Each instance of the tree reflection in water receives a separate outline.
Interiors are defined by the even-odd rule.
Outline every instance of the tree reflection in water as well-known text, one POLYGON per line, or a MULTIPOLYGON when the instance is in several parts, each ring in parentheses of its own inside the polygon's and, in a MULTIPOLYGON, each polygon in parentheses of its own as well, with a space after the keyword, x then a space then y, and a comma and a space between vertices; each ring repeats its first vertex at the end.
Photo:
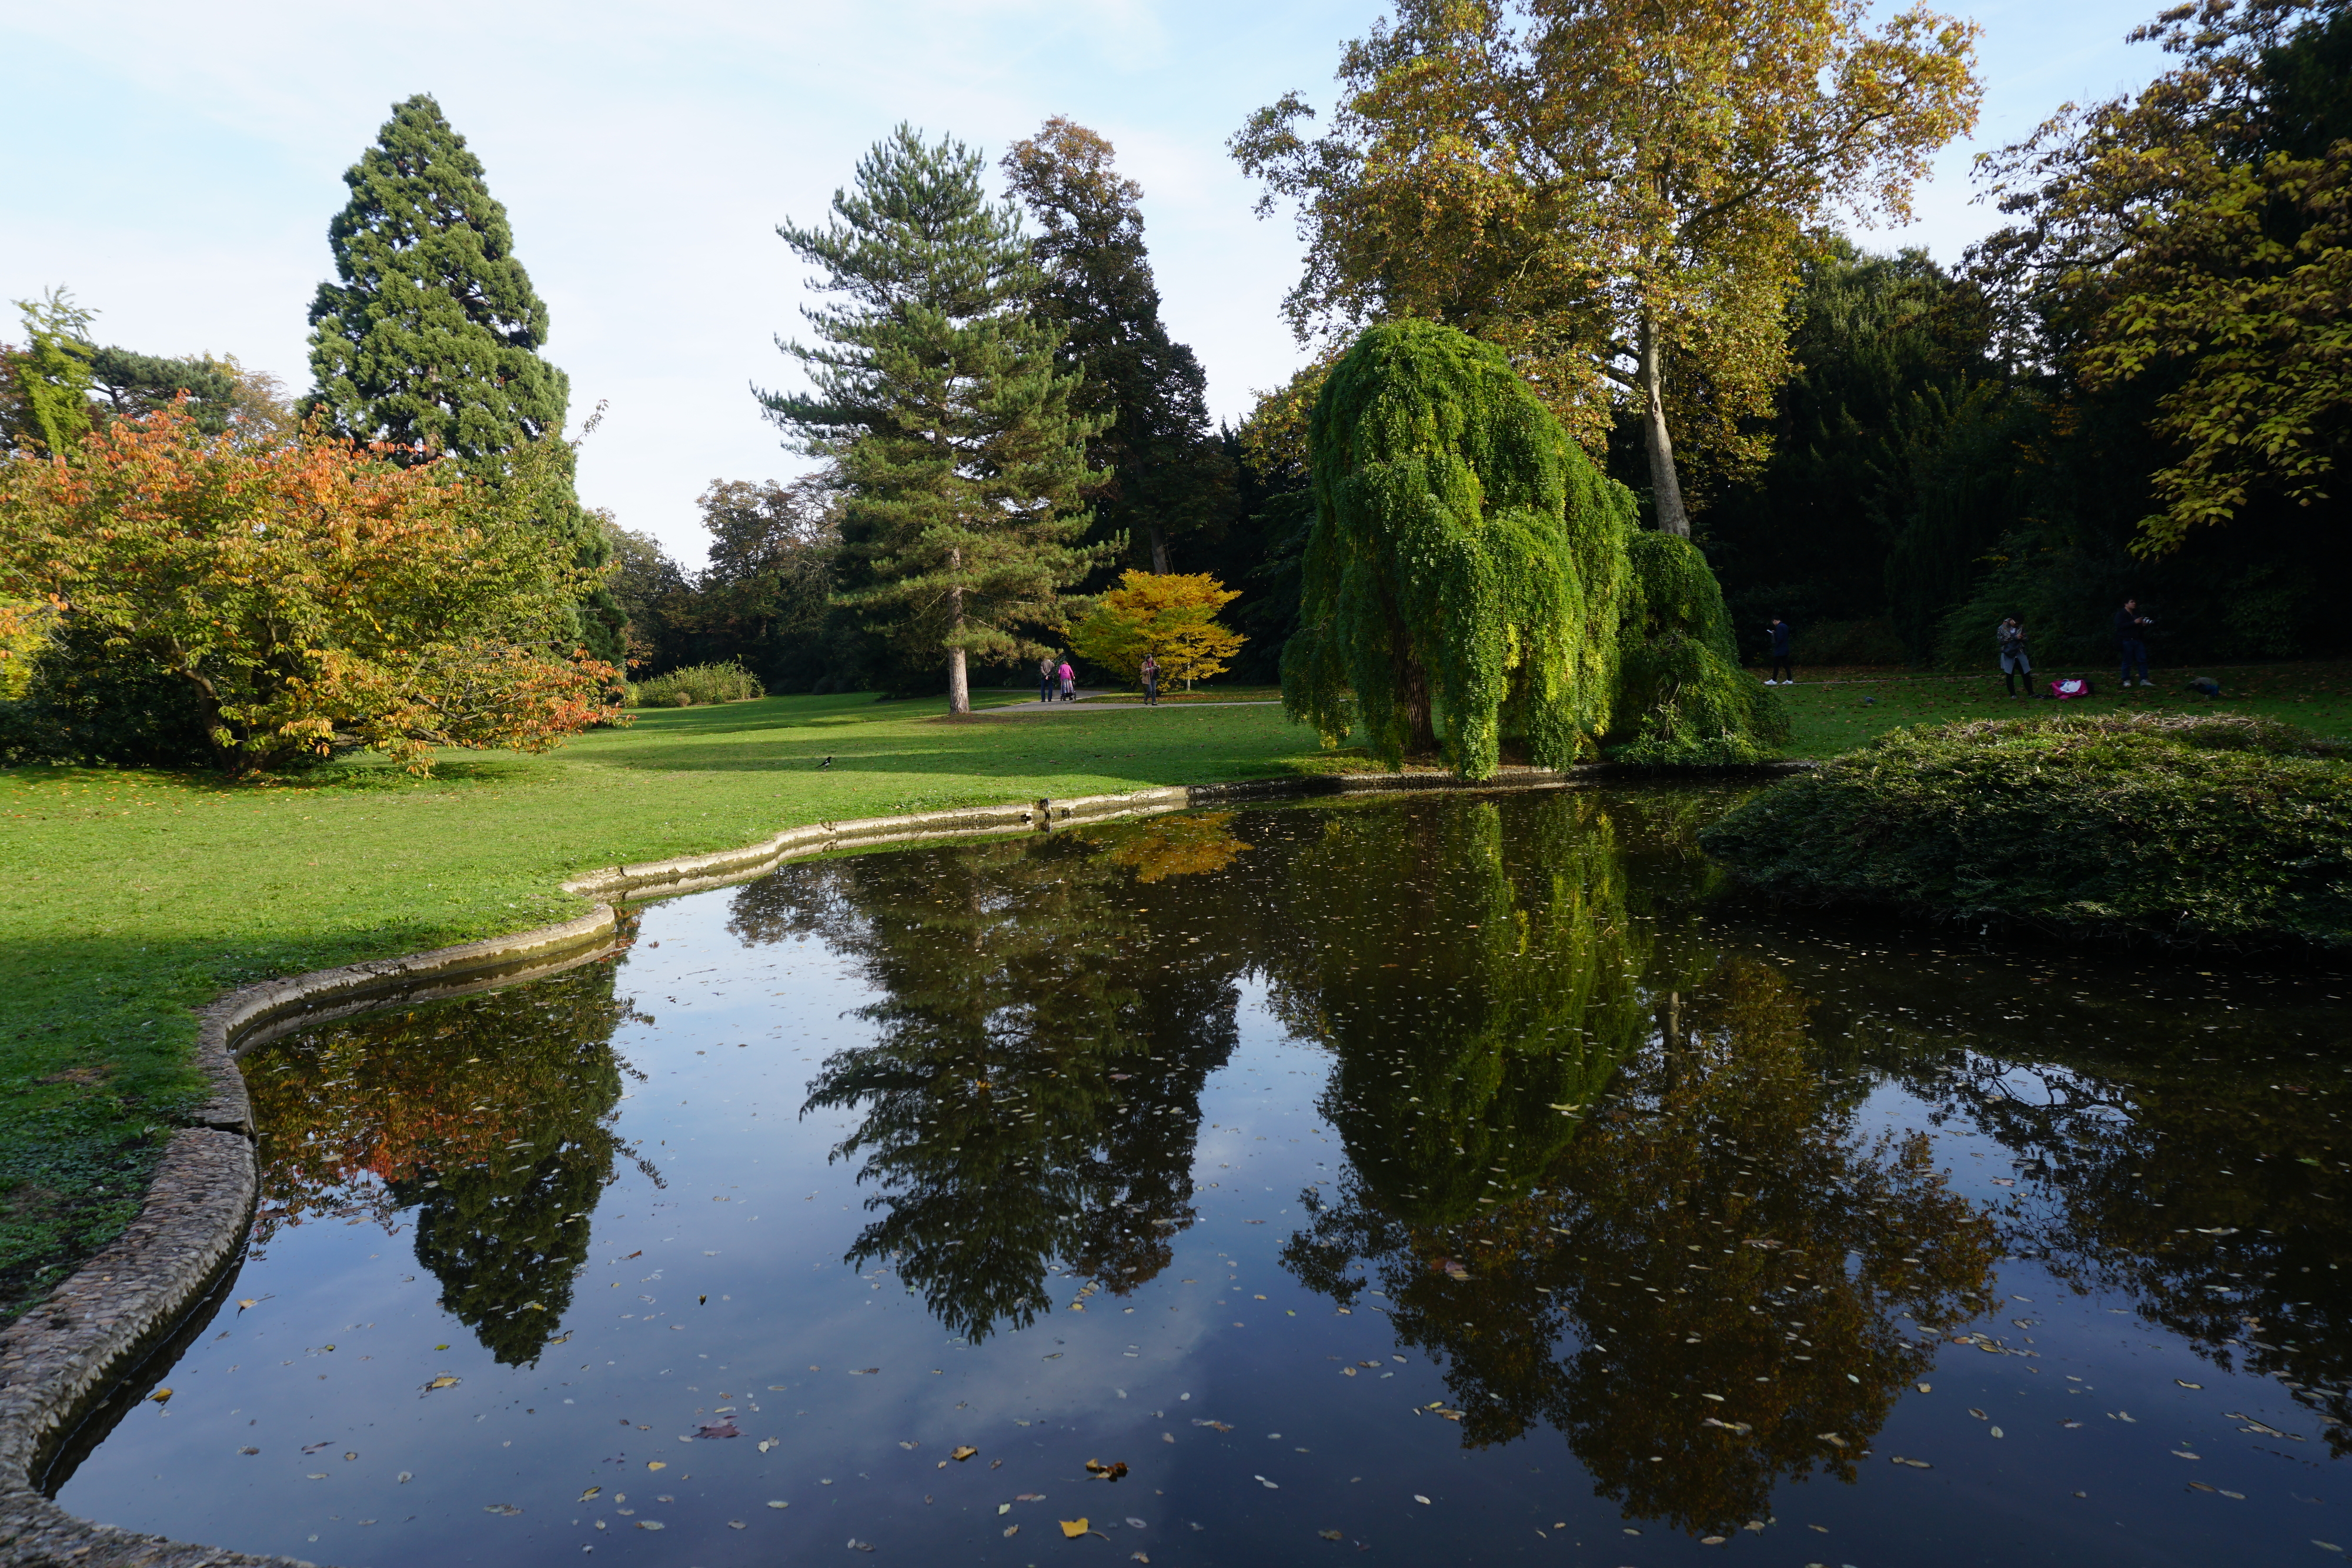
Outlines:
MULTIPOLYGON (((1286 1011, 1338 1059, 1328 1113, 1348 1141, 1353 1166, 1335 1202, 1303 1194, 1317 1217, 1286 1246, 1285 1262, 1303 1281, 1351 1309, 1377 1286, 1398 1336, 1443 1364, 1466 1445, 1507 1443, 1548 1423, 1628 1513, 1700 1531, 1763 1517, 1776 1484, 1820 1471, 1847 1478, 1906 1384, 1930 1362, 1936 1335, 1970 1317, 1998 1255, 1993 1227, 1943 1183, 1924 1134, 1868 1139, 1856 1130, 1853 1097, 1822 1071, 1807 1039, 1808 1001, 1760 962, 1717 958, 1664 908, 1634 909, 1608 812, 1591 800, 1559 797, 1520 812, 1507 836, 1494 809, 1335 817, 1329 830, 1340 861, 1428 869, 1397 880, 1377 919, 1359 902, 1319 952, 1282 970, 1286 1011), (1412 1002, 1448 998, 1447 1015, 1412 1002)), ((1312 854, 1300 858, 1301 883, 1330 885, 1312 854)))
POLYGON ((806 1110, 856 1107, 864 1118, 833 1155, 859 1162, 873 1219, 847 1254, 856 1266, 886 1255, 950 1330, 977 1342, 1001 1326, 1024 1327, 1055 1306, 1048 1286, 1056 1259, 1090 1279, 1075 1304, 1102 1288, 1124 1295, 1168 1265, 1170 1234, 1193 1219, 1192 1167, 1202 1085, 1236 1044, 1234 965, 1184 942, 1177 917, 1138 909, 1135 888, 1225 866, 1245 849, 1220 818, 1192 818, 1105 841, 1063 836, 966 845, 793 867, 737 894, 730 930, 752 944, 810 931, 857 961, 879 998, 856 1014, 875 1028, 873 1041, 828 1058, 812 1085, 806 1110))
POLYGON ((2341 1019, 2271 1014, 2260 1030, 2239 1029, 2224 1055, 2189 1013, 2106 1001, 2094 1028, 2060 1015, 2055 1031, 2077 1040, 2124 1034, 2141 1048, 2129 1055, 2029 1048, 1993 1008, 1958 1014, 1940 1039, 1878 1016, 1857 1019, 1853 1032, 1874 1042, 1867 1058, 1943 1113, 1965 1117, 2012 1153, 2024 1179, 1997 1216, 2009 1250, 2035 1258, 2073 1287, 2136 1298, 2142 1321, 2184 1339, 2218 1369, 2274 1378, 2320 1420, 2334 1455, 2352 1454, 2352 1322, 2344 1293, 2327 1279, 2352 1266, 2342 1218, 2352 1207, 2352 1170, 2339 1155, 2341 1070, 2314 1060, 2305 1040, 2339 1035, 2341 1019), (1949 1043, 1954 1032, 1974 1037, 1969 1047, 1949 1043))
POLYGON ((260 1048, 243 1064, 260 1136, 260 1200, 253 1234, 257 1252, 282 1229, 320 1220, 374 1221, 396 1235, 404 1211, 415 1210, 416 1260, 442 1284, 441 1301, 501 1364, 530 1365, 555 1336, 588 1249, 589 1217, 625 1146, 608 1126, 625 1070, 611 1044, 614 1029, 635 1017, 628 1001, 614 998, 613 965, 601 961, 527 987, 321 1027, 260 1048))

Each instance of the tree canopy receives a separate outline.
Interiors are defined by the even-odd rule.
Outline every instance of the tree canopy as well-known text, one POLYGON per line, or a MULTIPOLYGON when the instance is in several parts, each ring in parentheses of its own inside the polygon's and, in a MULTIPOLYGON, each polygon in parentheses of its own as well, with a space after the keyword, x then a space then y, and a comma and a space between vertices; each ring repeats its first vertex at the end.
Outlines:
POLYGON ((777 234, 822 276, 815 287, 840 301, 805 309, 819 343, 778 340, 811 381, 808 392, 757 394, 769 413, 809 451, 838 465, 845 573, 840 594, 905 652, 946 663, 950 711, 969 712, 969 658, 1007 663, 1044 652, 1035 631, 1057 629, 1080 605, 1070 591, 1118 545, 1083 543, 1090 520, 1083 498, 1104 476, 1087 464, 1086 444, 1106 423, 1074 407, 1082 376, 1055 363, 1060 334, 1029 311, 1044 283, 1015 206, 990 204, 981 184, 982 155, 950 138, 930 142, 903 123, 858 162, 853 188, 835 191, 826 227, 780 224, 777 234))
POLYGON ((1295 92, 1255 114, 1230 144, 1245 171, 1267 182, 1261 209, 1296 199, 1308 262, 1286 307, 1299 334, 1405 317, 1445 321, 1504 349, 1572 434, 1597 449, 1621 409, 1641 422, 1659 527, 1688 533, 1674 445, 1678 432, 1738 449, 1788 368, 1783 311, 1811 232, 1841 207, 1900 220, 1931 152, 1974 123, 1973 27, 1916 6, 1867 31, 1864 0, 1788 0, 1662 7, 1647 0, 1402 0, 1395 19, 1347 47, 1340 64, 1343 100, 1328 133, 1309 136, 1310 107, 1295 92))
POLYGON ((1058 115, 1046 120, 1036 136, 1015 143, 1002 161, 1015 195, 1040 229, 1032 251, 1044 277, 1035 308, 1066 335, 1056 359, 1065 370, 1085 376, 1072 403, 1079 412, 1108 420, 1088 444, 1088 461, 1109 476, 1093 497, 1099 535, 1147 542, 1150 571, 1171 571, 1171 541, 1222 531, 1229 501, 1231 466, 1209 425, 1204 372, 1190 347, 1171 340, 1160 314, 1160 298, 1144 242, 1140 186, 1116 172, 1109 141, 1058 115))

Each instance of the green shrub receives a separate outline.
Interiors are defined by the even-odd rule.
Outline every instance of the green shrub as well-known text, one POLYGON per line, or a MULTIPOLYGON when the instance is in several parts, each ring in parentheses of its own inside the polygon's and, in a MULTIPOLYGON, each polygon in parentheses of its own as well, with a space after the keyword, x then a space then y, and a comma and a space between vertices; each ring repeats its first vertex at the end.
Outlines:
POLYGON ((763 696, 766 691, 760 680, 739 664, 730 662, 698 665, 679 669, 629 685, 628 706, 635 707, 679 707, 737 701, 763 696))
POLYGON ((1703 555, 1685 538, 1658 532, 1636 531, 1626 538, 1629 570, 1620 608, 1616 722, 1631 728, 1630 737, 1607 748, 1612 759, 1639 766, 1702 767, 1751 764, 1766 759, 1788 738, 1788 720, 1773 693, 1739 666, 1731 628, 1719 587, 1703 555))
POLYGON ((2137 714, 1973 721, 1897 731, 1749 800, 1701 834, 1702 844, 1752 885, 1802 903, 1869 904, 1969 925, 2024 924, 2059 934, 2232 946, 2352 946, 2352 779, 2342 746, 2279 723, 2236 716, 2137 714))

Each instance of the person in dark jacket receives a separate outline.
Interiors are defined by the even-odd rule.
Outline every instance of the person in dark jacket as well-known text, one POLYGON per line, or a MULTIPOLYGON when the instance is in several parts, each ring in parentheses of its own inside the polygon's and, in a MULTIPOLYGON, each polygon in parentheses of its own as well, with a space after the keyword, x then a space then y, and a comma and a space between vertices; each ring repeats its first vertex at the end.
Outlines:
POLYGON ((1772 671, 1765 685, 1794 685, 1790 652, 1791 626, 1782 618, 1775 616, 1768 627, 1772 671))
POLYGON ((2137 668, 2141 687, 2153 685, 2148 678, 2146 643, 2147 629, 2154 624, 2152 619, 2141 613, 2135 599, 2127 598, 2114 618, 2113 625, 2119 647, 2121 665, 2121 684, 2127 688, 2133 684, 2133 671, 2137 668))
POLYGON ((2000 664, 2009 695, 2013 697, 2018 695, 2018 680, 2021 676, 2025 683, 2025 695, 2032 697, 2032 670, 2026 635, 2018 619, 2012 615, 2000 622, 1997 629, 1997 642, 2000 664))

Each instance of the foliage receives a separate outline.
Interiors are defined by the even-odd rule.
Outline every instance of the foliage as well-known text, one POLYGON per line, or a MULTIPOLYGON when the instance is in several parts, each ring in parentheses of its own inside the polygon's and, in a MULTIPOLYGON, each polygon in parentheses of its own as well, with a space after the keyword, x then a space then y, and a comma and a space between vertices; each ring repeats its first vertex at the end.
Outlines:
POLYGON ((1311 442, 1317 515, 1305 556, 1300 629, 1284 651, 1285 708, 1335 744, 1354 726, 1376 755, 1395 767, 1406 752, 1436 750, 1466 779, 1493 774, 1506 733, 1519 737, 1536 766, 1564 767, 1610 723, 1617 607, 1633 499, 1584 459, 1498 349, 1433 322, 1409 321, 1369 329, 1334 368, 1315 407, 1311 442))
POLYGON ((237 413, 239 384, 227 365, 206 359, 177 359, 146 354, 117 347, 97 349, 88 361, 92 386, 105 400, 108 417, 139 418, 173 405, 184 398, 184 410, 205 434, 224 434, 237 413))
POLYGON ((904 648, 946 658, 950 712, 969 712, 968 657, 1010 662, 1045 651, 1027 629, 1059 626, 1077 605, 1067 591, 1113 550, 1080 543, 1089 525, 1081 497, 1104 478, 1086 464, 1085 444, 1105 423, 1074 409, 1081 377, 1055 366, 1058 334, 1026 313, 1043 283, 1014 208, 990 205, 980 183, 981 155, 949 139, 931 144, 903 124, 858 162, 855 191, 835 191, 832 224, 821 230, 786 223, 777 232, 802 259, 824 270, 818 291, 846 299, 807 310, 822 345, 781 344, 810 374, 811 392, 759 394, 772 417, 839 467, 845 551, 850 569, 839 596, 904 648))
POLYGON ((1108 474, 1108 482, 1092 495, 1098 537, 1148 540, 1150 570, 1171 572, 1171 546, 1221 531, 1229 507, 1232 476, 1227 456, 1208 426, 1204 373, 1190 347, 1171 340, 1160 314, 1160 300, 1144 244, 1139 186, 1114 171, 1111 143, 1092 131, 1055 115, 1032 138, 1015 143, 1002 161, 1012 188, 1041 231, 1031 250, 1045 279, 1034 308, 1066 336, 1055 358, 1063 371, 1084 377, 1070 404, 1079 415, 1108 419, 1087 443, 1087 464, 1108 474))
POLYGON ((38 655, 47 642, 57 614, 54 607, 34 601, 0 600, 0 703, 21 699, 26 693, 38 655))
POLYGON ((68 452, 90 426, 89 394, 92 385, 90 362, 95 351, 83 334, 96 313, 73 304, 68 291, 54 287, 39 299, 14 301, 23 317, 28 340, 26 346, 9 352, 6 364, 8 382, 5 429, 0 429, 0 446, 19 449, 37 448, 51 454, 68 452))
POLYGON ((1570 432, 1597 448, 1622 401, 1643 422, 1660 527, 1686 534, 1673 434, 1700 426, 1735 447, 1789 367, 1781 312, 1809 235, 1838 206, 1901 218, 1931 152, 1974 123, 1973 27, 1915 7, 1867 34, 1860 0, 1789 0, 1664 8, 1638 0, 1406 0, 1394 22, 1348 46, 1340 65, 1343 101, 1329 133, 1310 141, 1301 126, 1313 113, 1296 93, 1255 114, 1230 146, 1245 171, 1267 181, 1262 213, 1279 196, 1297 200, 1308 267, 1286 305, 1297 330, 1409 317, 1445 321, 1505 349, 1570 432))
POLYGON ((1244 638, 1216 622, 1217 612, 1240 595, 1207 574, 1156 574, 1129 570, 1118 586, 1099 597, 1089 613, 1069 632, 1071 645, 1082 657, 1129 682, 1139 682, 1141 663, 1147 655, 1157 659, 1161 682, 1203 680, 1224 671, 1244 638))
MULTIPOLYGON (((544 448, 525 487, 543 528, 567 543, 583 571, 600 572, 610 558, 603 528, 582 509, 572 490, 572 451, 562 440, 569 396, 569 377, 539 355, 549 332, 548 311, 517 256, 506 210, 488 191, 482 164, 427 94, 397 103, 375 141, 343 175, 352 198, 329 226, 338 280, 320 284, 310 311, 312 390, 301 407, 352 443, 384 443, 404 464, 452 456, 478 482, 500 486, 513 477, 524 449, 544 448)), ((621 660, 620 611, 597 577, 589 577, 572 634, 604 661, 621 660)))
POLYGON ((1636 531, 1627 540, 1628 570, 1619 615, 1618 715, 1632 725, 1629 737, 1610 749, 1613 759, 1643 766, 1726 766, 1755 763, 1771 756, 1789 737, 1789 722, 1773 695, 1740 666, 1722 593, 1703 555, 1686 540, 1663 532, 1636 531))
POLYGON ((2033 925, 2068 936, 2110 936, 2179 943, 2352 946, 2352 786, 2339 745, 2280 724, 2239 716, 2140 714, 2027 720, 1979 720, 1895 733, 1749 800, 1701 836, 1705 846, 1760 888, 1802 902, 1877 904, 1934 920, 2033 925))
POLYGON ((338 281, 321 283, 310 309, 310 360, 316 385, 304 408, 323 413, 332 429, 352 440, 449 455, 469 464, 500 458, 519 446, 562 433, 569 394, 569 378, 538 354, 548 335, 548 313, 518 257, 505 208, 488 191, 483 165, 426 94, 397 103, 373 146, 342 176, 352 197, 329 227, 338 281))
POLYGON ((766 695, 759 678, 732 662, 683 667, 628 686, 628 706, 642 708, 688 706, 749 700, 766 695))
POLYGON ((2352 386, 2342 368, 2352 337, 2344 305, 2352 286, 2352 117, 2338 88, 2352 56, 2352 13, 2326 0, 2205 0, 2175 8, 2134 34, 2183 58, 2137 95, 2061 114, 1994 162, 2004 210, 2019 220, 1983 244, 1979 267, 2009 304, 2020 351, 2067 361, 2091 392, 2147 377, 2158 380, 2153 430, 2168 445, 2168 462, 2154 477, 2158 509, 2142 518, 2134 553, 2150 559, 2177 550, 2193 530, 2231 521, 2258 496, 2305 507, 2322 500, 2352 425, 2352 386))
POLYGON ((531 470, 495 492, 463 481, 445 464, 404 467, 319 434, 274 450, 203 434, 177 410, 116 423, 86 437, 74 459, 20 462, 0 469, 0 594, 46 599, 62 609, 58 640, 178 692, 223 768, 278 768, 357 747, 375 747, 420 773, 430 769, 435 747, 548 748, 593 720, 613 672, 563 643, 572 601, 589 579, 526 523, 531 470))

